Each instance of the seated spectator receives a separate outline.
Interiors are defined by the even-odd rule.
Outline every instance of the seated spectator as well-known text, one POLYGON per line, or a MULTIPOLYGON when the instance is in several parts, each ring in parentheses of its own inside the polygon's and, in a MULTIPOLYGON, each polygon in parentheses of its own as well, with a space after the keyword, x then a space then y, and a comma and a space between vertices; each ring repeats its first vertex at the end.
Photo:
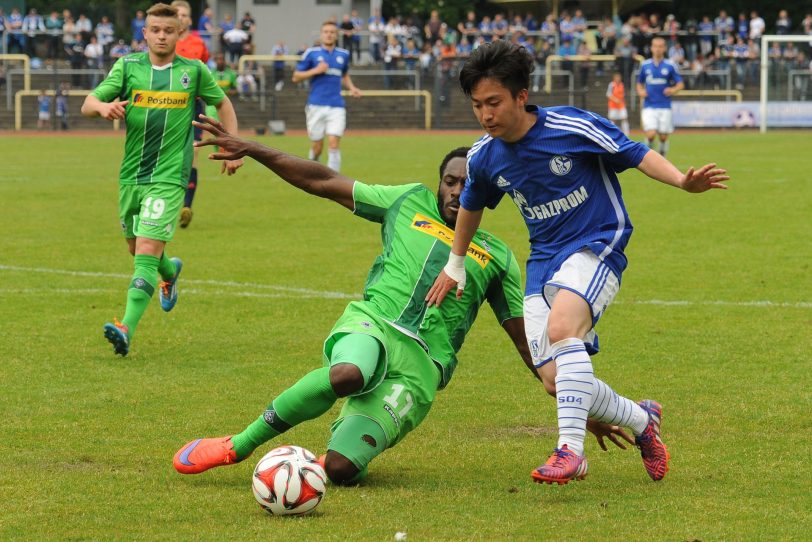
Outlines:
POLYGON ((404 60, 405 67, 410 70, 415 70, 419 61, 420 51, 417 47, 416 42, 413 38, 408 38, 406 44, 404 48, 403 47, 402 56, 404 60))
POLYGON ((488 16, 483 16, 483 17, 479 25, 479 29, 480 37, 486 42, 491 42, 493 38, 493 28, 491 18, 488 16))
POLYGON ((109 55, 113 62, 120 58, 129 54, 133 51, 131 49, 122 38, 111 48, 109 55))
POLYGON ((492 25, 494 39, 505 39, 507 36, 509 28, 509 24, 502 13, 497 13, 494 17, 492 25))
POLYGON ((524 19, 519 15, 515 15, 512 22, 509 27, 509 31, 511 35, 517 32, 525 33, 527 29, 524 23, 524 19))
POLYGON ((249 98, 253 101, 257 101, 257 90, 258 86, 253 74, 243 71, 237 78, 237 83, 238 97, 240 101, 245 101, 249 98))
POLYGON ((676 41, 668 50, 668 59, 673 63, 679 68, 688 68, 688 63, 686 57, 685 51, 680 42, 676 41))

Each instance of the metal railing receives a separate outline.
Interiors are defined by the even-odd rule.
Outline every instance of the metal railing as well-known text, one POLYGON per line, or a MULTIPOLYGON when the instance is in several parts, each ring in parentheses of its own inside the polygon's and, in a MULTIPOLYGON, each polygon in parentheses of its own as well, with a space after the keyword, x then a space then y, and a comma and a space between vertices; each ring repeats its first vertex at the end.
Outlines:
MULTIPOLYGON (((22 98, 25 96, 39 96, 42 91, 30 90, 20 90, 15 93, 15 130, 19 132, 22 128, 22 98)), ((90 90, 83 89, 81 90, 73 90, 61 91, 69 96, 88 96, 92 91, 90 90)), ((112 120, 113 129, 117 131, 120 129, 120 120, 112 120)), ((52 97, 58 94, 53 90, 46 90, 45 94, 52 97)))
POLYGON ((682 90, 673 96, 677 98, 686 96, 695 97, 703 97, 707 96, 716 97, 734 97, 736 102, 741 102, 743 99, 743 95, 741 91, 733 89, 735 90, 682 90))
MULTIPOLYGON (((793 101, 795 88, 796 90, 795 82, 796 78, 800 79, 804 77, 812 79, 812 69, 794 69, 788 71, 788 76, 787 101, 793 101)), ((807 91, 810 84, 811 83, 807 82, 807 91)), ((801 99, 806 98, 802 94, 801 99)))
MULTIPOLYGON (((371 90, 367 91, 362 91, 364 96, 371 97, 409 97, 413 96, 422 97, 425 103, 424 120, 424 128, 430 131, 432 124, 432 94, 424 90, 417 91, 401 90, 371 90)), ((342 96, 351 96, 350 91, 342 91, 342 96)))
POLYGON ((38 70, 14 69, 6 71, 6 108, 11 109, 14 95, 13 88, 13 76, 22 74, 24 78, 23 90, 31 90, 31 75, 43 75, 56 78, 58 76, 73 76, 77 75, 84 76, 97 76, 99 81, 104 79, 107 74, 107 70, 100 68, 93 69, 89 68, 75 69, 70 68, 68 69, 52 69, 38 70))
MULTIPOLYGON (((549 95, 552 91, 552 63, 555 62, 615 62, 619 58, 615 55, 573 55, 569 56, 555 55, 550 55, 545 62, 545 80, 544 91, 549 95)), ((641 55, 634 55, 634 60, 641 63, 646 59, 641 55)))
MULTIPOLYGON (((8 61, 20 61, 23 63, 23 67, 20 73, 23 73, 23 90, 30 90, 31 86, 31 79, 30 75, 31 71, 29 55, 19 54, 0 54, 0 63, 4 64, 8 61)), ((11 87, 10 72, 15 70, 7 71, 7 79, 6 84, 8 90, 11 87)), ((7 109, 11 108, 10 99, 7 105, 7 109)))

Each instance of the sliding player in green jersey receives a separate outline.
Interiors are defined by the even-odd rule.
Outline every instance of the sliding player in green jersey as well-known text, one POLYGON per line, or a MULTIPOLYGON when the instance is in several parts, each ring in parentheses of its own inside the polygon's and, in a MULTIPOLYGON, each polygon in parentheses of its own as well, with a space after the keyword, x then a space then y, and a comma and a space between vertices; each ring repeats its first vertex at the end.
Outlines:
MULTIPOLYGON (((487 300, 525 363, 533 371, 522 318, 523 289, 517 261, 510 249, 498 238, 478 229, 464 264, 472 282, 459 303, 429 308, 424 300, 434 276, 445 264, 453 238, 453 229, 459 208, 459 195, 466 179, 466 147, 449 152, 440 166, 440 185, 436 195, 421 183, 395 186, 370 185, 352 180, 316 162, 305 160, 226 134, 219 123, 209 118, 206 125, 195 123, 216 136, 197 145, 219 145, 224 151, 211 156, 216 159, 234 159, 251 156, 298 189, 332 200, 361 217, 381 225, 383 249, 369 272, 362 300, 350 303, 324 343, 324 366, 310 372, 279 395, 257 419, 236 436, 192 440, 176 453, 173 462, 178 473, 197 474, 209 469, 242 461, 262 444, 302 422, 322 416, 341 397, 348 397, 334 424, 327 454, 322 460, 329 478, 336 483, 353 483, 365 477, 369 461, 404 438, 424 420, 438 391, 447 385, 457 365, 456 355, 482 304, 487 300)), ((595 431, 601 443, 604 436, 623 447, 615 437, 631 439, 615 426, 599 426, 595 431)))
MULTIPOLYGON (((197 96, 216 107, 227 131, 237 133, 237 119, 232 105, 202 62, 176 56, 175 49, 180 27, 176 8, 157 3, 148 10, 144 32, 149 52, 131 54, 117 60, 106 79, 86 98, 81 111, 86 116, 100 116, 108 120, 124 119, 127 127, 124 156, 120 171, 119 216, 130 254, 134 256, 134 272, 128 291, 124 318, 104 325, 104 335, 113 346, 115 353, 126 357, 136 327, 148 305, 158 282, 158 274, 163 280, 159 286, 161 305, 164 311, 171 311, 177 300, 177 280, 183 263, 177 258, 169 258, 164 251, 166 243, 172 239, 189 177, 193 154, 191 123, 197 96)), ((223 171, 231 175, 242 165, 242 159, 223 162, 223 171)))

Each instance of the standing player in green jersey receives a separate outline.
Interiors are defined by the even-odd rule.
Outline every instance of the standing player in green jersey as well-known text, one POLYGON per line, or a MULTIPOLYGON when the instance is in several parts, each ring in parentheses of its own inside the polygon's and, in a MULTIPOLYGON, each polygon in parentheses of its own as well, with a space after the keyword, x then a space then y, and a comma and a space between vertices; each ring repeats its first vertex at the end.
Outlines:
MULTIPOLYGON (((128 290, 126 309, 122 321, 104 325, 104 336, 112 343, 115 353, 126 357, 136 327, 154 293, 159 273, 163 280, 160 285, 160 301, 164 311, 171 311, 177 300, 177 281, 182 265, 180 259, 167 257, 164 251, 166 243, 172 239, 189 177, 193 154, 191 123, 196 96, 216 106, 226 130, 236 133, 237 121, 233 107, 202 62, 176 56, 175 51, 180 25, 176 9, 164 4, 156 4, 148 10, 144 33, 149 52, 131 54, 117 60, 106 79, 86 98, 81 111, 86 116, 100 116, 108 120, 125 119, 127 127, 124 156, 120 170, 119 217, 130 252, 134 257, 134 273, 128 290)), ((232 175, 242 164, 242 160, 224 161, 222 169, 232 175)))
MULTIPOLYGON (((206 118, 207 124, 194 123, 216 136, 197 145, 219 145, 224 151, 210 156, 216 159, 254 158, 296 188, 337 202, 362 218, 381 224, 383 249, 369 272, 362 301, 350 302, 324 343, 324 366, 312 371, 275 398, 262 415, 236 436, 192 440, 175 454, 173 463, 178 473, 193 474, 244 460, 260 445, 304 421, 316 418, 327 412, 339 397, 348 397, 333 427, 326 456, 322 459, 327 474, 334 483, 353 483, 365 477, 370 461, 416 428, 429 412, 437 390, 446 387, 457 365, 456 355, 482 304, 487 300, 524 361, 533 370, 522 318, 523 289, 516 257, 501 240, 479 229, 464 261, 472 282, 459 303, 429 308, 424 300, 434 274, 442 268, 450 251, 461 191, 466 177, 466 148, 456 149, 445 157, 440 167, 440 183, 437 195, 420 183, 395 186, 370 185, 350 179, 318 163, 300 158, 225 134, 221 124, 206 118)), ((615 426, 592 427, 600 442, 605 435, 621 447, 615 436, 631 439, 615 426)))

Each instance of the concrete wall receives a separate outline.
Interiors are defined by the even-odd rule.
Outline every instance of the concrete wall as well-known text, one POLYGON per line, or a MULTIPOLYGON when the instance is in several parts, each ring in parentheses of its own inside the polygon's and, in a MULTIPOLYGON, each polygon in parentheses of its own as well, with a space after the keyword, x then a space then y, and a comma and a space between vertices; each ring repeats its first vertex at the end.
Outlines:
POLYGON ((255 4, 253 0, 236 0, 236 9, 234 0, 214 0, 209 3, 220 19, 226 11, 233 9, 234 21, 239 21, 247 10, 258 23, 255 35, 256 54, 270 54, 273 46, 282 39, 293 54, 303 44, 311 45, 318 37, 321 23, 334 17, 339 23, 343 14, 348 13, 353 9, 358 9, 360 16, 366 21, 370 13, 370 0, 342 0, 335 4, 320 4, 315 0, 278 0, 278 4, 255 4))

